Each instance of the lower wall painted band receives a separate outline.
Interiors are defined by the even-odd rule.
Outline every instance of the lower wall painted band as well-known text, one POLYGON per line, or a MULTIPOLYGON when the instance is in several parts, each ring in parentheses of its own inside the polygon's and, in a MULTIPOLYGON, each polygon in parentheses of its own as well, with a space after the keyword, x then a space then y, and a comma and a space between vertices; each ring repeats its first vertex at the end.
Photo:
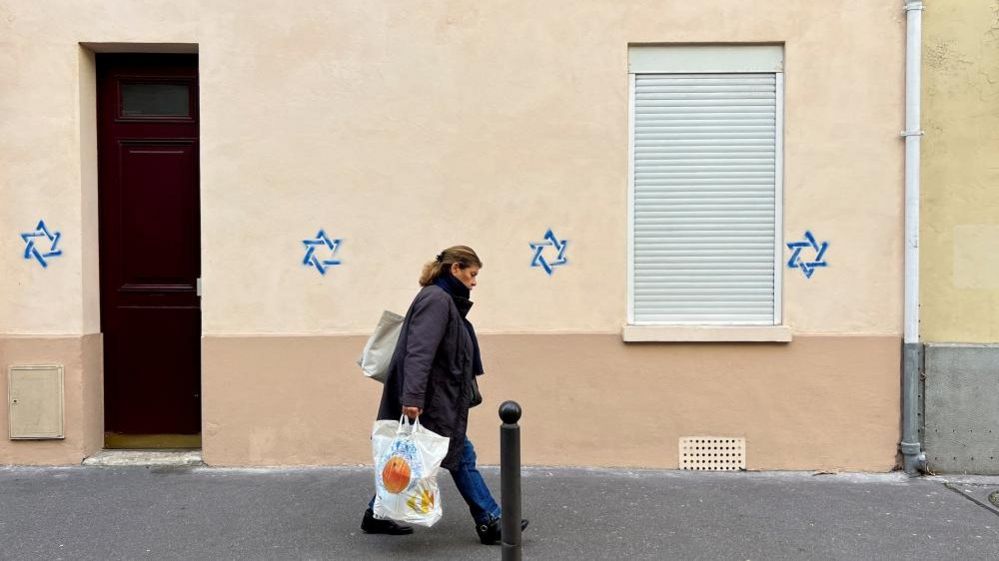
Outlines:
MULTIPOLYGON (((678 438, 682 436, 744 436, 749 470, 842 470, 887 471, 894 467, 899 431, 899 337, 848 337, 796 336, 791 344, 623 343, 618 335, 483 335, 481 341, 487 373, 479 382, 486 401, 471 412, 470 433, 483 464, 498 463, 498 403, 514 398, 524 407, 522 426, 523 462, 528 465, 554 465, 678 468, 678 438)), ((279 337, 204 337, 203 341, 203 454, 209 466, 278 466, 370 464, 369 434, 382 386, 363 377, 355 363, 366 338, 354 336, 279 337)), ((11 441, 7 439, 7 398, 0 405, 0 464, 75 464, 101 448, 103 431, 101 335, 75 337, 0 337, 0 384, 6 397, 7 368, 12 364, 53 363, 65 365, 66 439, 55 441, 11 441)))
MULTIPOLYGON (((498 463, 498 404, 509 398, 523 405, 522 431, 523 463, 530 465, 616 466, 677 469, 679 437, 685 436, 745 436, 749 470, 838 470, 889 471, 895 466, 899 427, 899 337, 796 336, 791 344, 625 344, 618 335, 489 335, 481 337, 486 373, 479 383, 486 401, 471 412, 470 433, 483 464, 498 463)), ((371 463, 369 436, 382 386, 363 377, 355 363, 365 337, 325 337, 205 337, 203 346, 204 458, 208 464, 229 466, 361 464, 371 463)))
POLYGON ((87 456, 99 450, 103 444, 103 413, 102 338, 100 334, 89 334, 82 336, 37 337, 0 337, 0 387, 4 397, 0 407, 0 464, 63 465, 78 464, 87 456), (65 438, 60 440, 15 441, 9 440, 9 417, 8 374, 10 365, 56 364, 64 366, 64 410, 65 438))

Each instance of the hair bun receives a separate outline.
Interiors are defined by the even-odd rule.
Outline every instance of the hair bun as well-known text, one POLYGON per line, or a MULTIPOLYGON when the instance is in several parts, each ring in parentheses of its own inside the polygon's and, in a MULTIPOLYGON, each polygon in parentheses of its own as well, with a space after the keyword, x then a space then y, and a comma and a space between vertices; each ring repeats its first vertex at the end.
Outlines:
POLYGON ((435 259, 437 263, 442 263, 444 258, 444 253, 442 252, 438 254, 435 259))

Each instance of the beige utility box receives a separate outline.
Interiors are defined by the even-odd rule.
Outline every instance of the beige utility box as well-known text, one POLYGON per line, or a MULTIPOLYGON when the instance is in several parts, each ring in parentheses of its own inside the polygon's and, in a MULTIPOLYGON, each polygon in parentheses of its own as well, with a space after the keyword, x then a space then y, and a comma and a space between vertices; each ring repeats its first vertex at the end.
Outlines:
POLYGON ((8 377, 9 439, 64 439, 64 414, 63 367, 54 365, 24 365, 10 367, 8 377))

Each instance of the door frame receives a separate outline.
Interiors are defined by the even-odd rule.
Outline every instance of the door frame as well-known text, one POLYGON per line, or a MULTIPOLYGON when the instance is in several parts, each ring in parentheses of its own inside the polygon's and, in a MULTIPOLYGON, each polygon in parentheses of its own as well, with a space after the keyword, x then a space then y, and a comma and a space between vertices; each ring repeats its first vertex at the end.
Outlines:
MULTIPOLYGON (((95 251, 98 258, 96 292, 97 322, 105 343, 102 347, 100 359, 104 375, 100 385, 101 405, 100 417, 103 421, 102 435, 104 448, 201 448, 204 425, 203 374, 200 356, 203 326, 200 285, 202 256, 200 224, 202 215, 201 192, 200 66, 197 44, 152 44, 80 43, 81 47, 89 52, 91 79, 81 83, 81 91, 86 86, 90 87, 94 109, 92 125, 94 144, 92 155, 95 165, 92 174, 97 241, 95 251), (198 366, 199 426, 197 435, 152 434, 148 435, 130 435, 109 433, 111 400, 109 400, 106 355, 104 279, 103 259, 104 231, 103 224, 105 211, 102 206, 104 196, 101 178, 104 174, 101 149, 105 142, 101 87, 102 63, 100 59, 113 55, 121 61, 133 61, 153 67, 149 62, 161 62, 179 55, 194 55, 194 76, 189 78, 179 77, 175 79, 193 83, 191 115, 187 120, 196 125, 195 142, 195 174, 197 189, 198 257, 199 274, 196 281, 199 313, 198 332, 198 366)), ((143 83, 170 80, 162 77, 136 75, 135 80, 143 83)), ((153 121, 158 119, 149 117, 134 119, 116 115, 115 121, 153 121)), ((121 91, 116 88, 114 107, 121 105, 121 91)), ((179 121, 184 119, 168 117, 164 121, 179 121)), ((161 140, 167 144, 171 140, 161 140)))

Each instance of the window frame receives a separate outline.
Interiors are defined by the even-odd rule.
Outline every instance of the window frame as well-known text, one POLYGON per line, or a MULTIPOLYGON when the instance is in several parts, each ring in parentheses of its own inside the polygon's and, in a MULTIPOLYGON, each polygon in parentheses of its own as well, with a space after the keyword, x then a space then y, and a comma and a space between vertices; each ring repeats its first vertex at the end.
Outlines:
MULTIPOLYGON (((746 65, 752 66, 758 62, 734 61, 728 70, 724 70, 726 62, 717 63, 718 56, 740 51, 753 57, 752 46, 709 46, 696 53, 697 46, 650 47, 668 53, 673 59, 686 48, 698 55, 702 64, 710 60, 702 69, 687 67, 682 72, 642 71, 636 70, 633 64, 629 64, 628 107, 628 189, 627 198, 628 210, 627 257, 627 322, 625 333, 629 332, 628 327, 705 328, 770 328, 783 326, 783 230, 784 120, 784 99, 783 46, 781 46, 779 66, 772 70, 748 70, 746 65), (773 278, 774 288, 773 320, 768 322, 698 321, 684 321, 668 322, 635 320, 635 136, 636 78, 638 74, 671 74, 690 73, 771 74, 775 75, 775 127, 774 252, 773 278)), ((772 339, 764 335, 763 340, 789 341, 789 332, 782 331, 772 339)), ((629 46, 629 62, 635 49, 644 49, 639 46, 629 46)), ((653 335, 651 339, 639 338, 633 340, 661 340, 653 335)))

